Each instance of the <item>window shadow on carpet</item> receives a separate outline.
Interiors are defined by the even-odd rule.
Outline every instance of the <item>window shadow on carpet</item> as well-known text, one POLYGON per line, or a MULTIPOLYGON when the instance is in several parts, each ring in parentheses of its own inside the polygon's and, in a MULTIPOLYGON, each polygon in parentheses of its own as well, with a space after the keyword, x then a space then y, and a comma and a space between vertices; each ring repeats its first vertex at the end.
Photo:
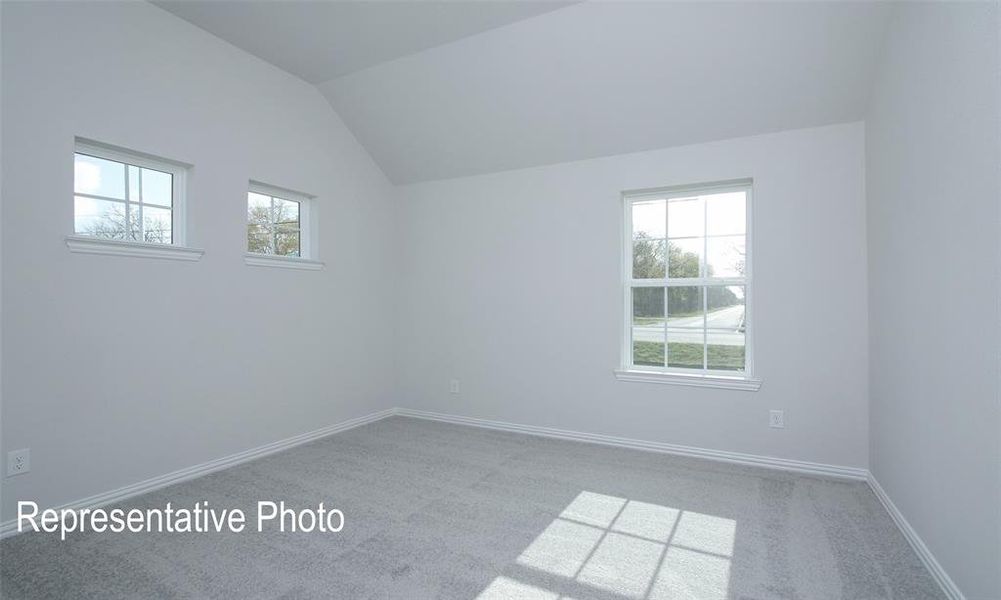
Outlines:
POLYGON ((674 598, 696 598, 700 600, 723 600, 727 598, 736 531, 736 520, 586 491, 582 491, 517 558, 515 573, 497 577, 479 595, 477 600, 569 600, 575 593, 615 600, 666 600, 674 598))

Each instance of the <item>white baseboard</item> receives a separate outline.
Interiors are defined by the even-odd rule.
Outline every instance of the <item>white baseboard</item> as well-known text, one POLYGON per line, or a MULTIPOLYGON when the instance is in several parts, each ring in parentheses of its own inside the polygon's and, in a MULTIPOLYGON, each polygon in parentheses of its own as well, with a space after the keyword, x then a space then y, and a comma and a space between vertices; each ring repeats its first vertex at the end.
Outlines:
MULTIPOLYGON (((397 409, 391 408, 278 441, 143 481, 114 490, 99 494, 51 508, 55 510, 93 508, 115 503, 177 483, 206 475, 210 473, 282 451, 330 435, 377 421, 396 414, 397 409)), ((18 534, 16 518, 0 524, 0 539, 18 534)))
POLYGON ((918 535, 892 501, 872 474, 870 472, 866 480, 873 492, 877 497, 929 572, 939 585, 946 596, 951 600, 965 600, 965 597, 918 535))
POLYGON ((809 462, 694 447, 558 429, 554 428, 526 425, 447 414, 399 408, 396 413, 401 416, 474 426, 484 428, 570 440, 691 457, 751 466, 755 466, 813 475, 861 480, 866 480, 868 473, 867 469, 809 462))

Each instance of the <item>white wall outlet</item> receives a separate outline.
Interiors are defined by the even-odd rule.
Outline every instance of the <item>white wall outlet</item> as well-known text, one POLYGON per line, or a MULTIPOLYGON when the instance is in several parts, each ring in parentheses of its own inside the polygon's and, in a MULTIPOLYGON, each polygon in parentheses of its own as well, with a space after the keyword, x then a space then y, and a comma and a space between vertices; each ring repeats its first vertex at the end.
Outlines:
POLYGON ((457 379, 451 379, 449 385, 449 390, 451 394, 459 394, 460 390, 460 381, 457 379))
POLYGON ((12 476, 30 472, 30 450, 26 448, 24 449, 16 450, 8 452, 7 471, 7 476, 12 476))
POLYGON ((769 410, 769 427, 774 428, 784 428, 784 410, 769 410))

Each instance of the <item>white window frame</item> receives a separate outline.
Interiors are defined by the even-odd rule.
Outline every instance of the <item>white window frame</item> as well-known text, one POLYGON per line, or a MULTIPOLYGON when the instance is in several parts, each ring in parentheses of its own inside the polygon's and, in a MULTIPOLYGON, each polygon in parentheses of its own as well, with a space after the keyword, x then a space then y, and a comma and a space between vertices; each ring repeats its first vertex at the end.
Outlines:
MULTIPOLYGON (((75 233, 75 209, 70 229, 73 233, 66 236, 66 244, 72 252, 192 261, 199 261, 205 250, 186 246, 187 238, 187 175, 190 165, 144 153, 76 137, 74 147, 74 160, 77 153, 133 166, 169 173, 172 177, 171 222, 171 243, 149 243, 131 240, 119 240, 75 233)), ((123 203, 128 207, 130 202, 115 198, 106 198, 92 194, 83 194, 88 197, 123 203)), ((70 196, 71 200, 76 196, 74 175, 73 192, 70 196)))
MULTIPOLYGON (((622 308, 621 363, 615 374, 618 380, 653 383, 661 383, 755 391, 760 388, 761 380, 754 376, 754 341, 752 251, 752 208, 753 182, 750 178, 720 182, 625 191, 621 194, 624 218, 622 252, 622 308), (662 367, 632 364, 632 324, 633 318, 632 287, 654 287, 658 288, 682 286, 702 287, 720 285, 741 285, 745 291, 745 370, 741 373, 723 370, 678 368, 666 366, 662 367), (665 277, 656 279, 633 279, 633 251, 632 208, 634 203, 658 199, 670 200, 695 196, 739 191, 745 193, 745 271, 743 277, 669 278, 665 269, 665 277)), ((707 294, 703 294, 705 303, 707 294)))
MULTIPOLYGON (((273 267, 306 270, 321 270, 325 264, 318 260, 318 251, 316 229, 316 197, 305 193, 252 180, 248 184, 248 193, 255 193, 298 203, 299 207, 300 257, 274 255, 249 252, 248 228, 244 230, 245 260, 247 265, 261 267, 273 267)), ((245 223, 249 226, 247 207, 248 198, 244 197, 244 211, 245 223)))

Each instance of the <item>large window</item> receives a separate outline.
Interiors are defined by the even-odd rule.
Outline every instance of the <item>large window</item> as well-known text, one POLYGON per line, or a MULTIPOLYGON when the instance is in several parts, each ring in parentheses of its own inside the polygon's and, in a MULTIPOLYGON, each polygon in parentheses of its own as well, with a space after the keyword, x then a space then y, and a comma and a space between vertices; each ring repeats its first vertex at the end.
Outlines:
POLYGON ((750 373, 751 358, 749 222, 750 182, 743 182, 639 192, 625 194, 626 245, 625 250, 625 338, 623 346, 624 368, 631 370, 710 376, 748 377, 750 373))
POLYGON ((303 195, 252 182, 248 196, 248 253, 289 257, 308 257, 304 224, 308 212, 309 197, 303 195))
POLYGON ((179 218, 183 205, 183 185, 184 167, 159 159, 89 143, 77 142, 74 160, 74 234, 122 241, 166 245, 183 243, 183 219, 179 218))

